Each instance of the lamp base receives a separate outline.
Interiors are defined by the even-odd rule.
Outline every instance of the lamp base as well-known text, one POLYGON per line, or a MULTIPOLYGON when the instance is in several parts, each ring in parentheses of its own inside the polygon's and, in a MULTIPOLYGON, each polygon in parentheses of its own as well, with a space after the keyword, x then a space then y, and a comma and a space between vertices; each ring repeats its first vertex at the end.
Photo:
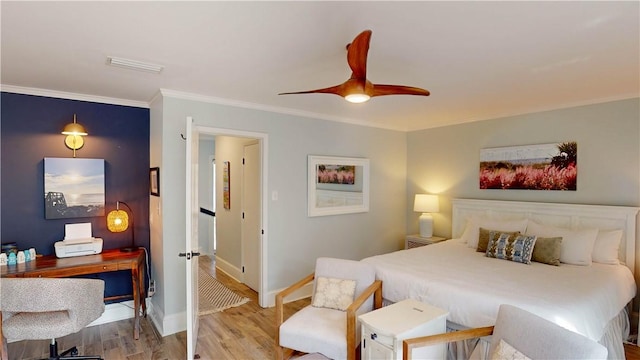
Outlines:
POLYGON ((126 247, 122 247, 119 249, 121 253, 122 252, 133 252, 139 249, 141 247, 135 246, 128 246, 126 247))
POLYGON ((422 214, 419 218, 420 237, 427 238, 431 238, 433 235, 433 218, 431 214, 427 213, 422 213, 422 214))

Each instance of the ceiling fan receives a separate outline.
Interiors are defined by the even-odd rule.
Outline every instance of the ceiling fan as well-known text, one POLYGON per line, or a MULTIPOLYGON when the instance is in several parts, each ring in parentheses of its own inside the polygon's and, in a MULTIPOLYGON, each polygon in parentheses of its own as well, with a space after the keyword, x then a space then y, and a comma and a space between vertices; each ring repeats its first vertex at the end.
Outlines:
POLYGON ((319 93, 334 94, 344 97, 348 101, 355 103, 360 103, 368 101, 371 97, 389 95, 419 95, 426 96, 431 95, 429 91, 421 88, 398 85, 392 85, 372 84, 366 77, 367 57, 372 30, 365 30, 354 38, 353 42, 347 45, 347 58, 349 66, 352 71, 351 77, 343 83, 335 86, 320 89, 305 91, 281 93, 278 95, 319 93))

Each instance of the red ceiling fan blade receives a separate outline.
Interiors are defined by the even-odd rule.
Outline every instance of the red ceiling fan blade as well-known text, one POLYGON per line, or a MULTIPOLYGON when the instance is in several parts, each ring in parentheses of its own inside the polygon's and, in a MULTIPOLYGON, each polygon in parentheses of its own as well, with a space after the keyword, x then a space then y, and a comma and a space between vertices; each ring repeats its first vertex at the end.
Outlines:
POLYGON ((347 58, 350 69, 351 67, 352 73, 351 78, 366 80, 367 58, 370 40, 372 34, 372 30, 365 30, 357 36, 351 43, 347 45, 347 58))
POLYGON ((352 71, 351 77, 342 84, 326 88, 305 91, 281 93, 278 95, 295 94, 326 93, 339 95, 349 101, 358 103, 367 101, 370 97, 390 95, 413 95, 430 96, 430 91, 421 88, 398 85, 375 85, 366 79, 367 63, 367 59, 372 30, 365 30, 355 37, 353 41, 347 45, 347 58, 349 66, 352 71))
POLYGON ((304 91, 292 92, 279 93, 278 95, 297 94, 323 93, 331 94, 335 94, 340 96, 344 96, 344 83, 342 84, 326 88, 311 90, 304 91))
POLYGON ((427 96, 431 95, 429 91, 421 88, 407 86, 397 85, 388 85, 374 84, 372 92, 369 94, 371 97, 388 95, 416 95, 427 96))

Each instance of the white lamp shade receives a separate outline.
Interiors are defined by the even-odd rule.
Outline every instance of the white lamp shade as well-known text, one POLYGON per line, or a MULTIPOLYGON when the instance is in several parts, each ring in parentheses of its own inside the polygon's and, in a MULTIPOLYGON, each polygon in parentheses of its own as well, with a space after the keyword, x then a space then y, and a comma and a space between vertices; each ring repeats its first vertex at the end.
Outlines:
POLYGON ((423 194, 416 194, 414 204, 414 211, 424 213, 434 213, 439 212, 439 203, 437 195, 423 194))
POLYGON ((414 211, 422 213, 419 219, 420 236, 424 238, 428 238, 432 237, 433 233, 433 218, 430 213, 439 212, 439 201, 437 195, 423 194, 416 194, 414 202, 414 211))

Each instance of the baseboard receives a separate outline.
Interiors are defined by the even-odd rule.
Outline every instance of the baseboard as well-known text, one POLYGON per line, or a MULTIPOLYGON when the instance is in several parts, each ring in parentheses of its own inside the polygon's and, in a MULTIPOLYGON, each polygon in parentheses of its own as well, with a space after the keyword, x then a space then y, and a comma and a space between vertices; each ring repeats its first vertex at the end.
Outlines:
MULTIPOLYGON (((299 289, 295 291, 284 299, 285 303, 291 302, 302 299, 311 297, 313 293, 313 282, 310 282, 299 289)), ((271 307, 275 306, 275 296, 280 292, 286 288, 284 288, 268 292, 267 307, 271 307)))
POLYGON ((160 336, 164 337, 179 332, 186 331, 186 311, 180 312, 180 313, 167 316, 161 311, 155 308, 153 313, 148 315, 156 331, 160 336))
POLYGON ((216 271, 219 270, 223 272, 235 280, 242 283, 243 281, 243 274, 241 270, 218 256, 216 256, 215 263, 216 267, 216 271))
MULTIPOLYGON (((99 325, 122 320, 128 319, 134 317, 134 301, 132 300, 122 302, 109 304, 105 306, 105 310, 101 316, 97 319, 88 325, 89 326, 99 325)), ((152 308, 152 303, 148 297, 146 300, 147 314, 153 313, 152 308)))

